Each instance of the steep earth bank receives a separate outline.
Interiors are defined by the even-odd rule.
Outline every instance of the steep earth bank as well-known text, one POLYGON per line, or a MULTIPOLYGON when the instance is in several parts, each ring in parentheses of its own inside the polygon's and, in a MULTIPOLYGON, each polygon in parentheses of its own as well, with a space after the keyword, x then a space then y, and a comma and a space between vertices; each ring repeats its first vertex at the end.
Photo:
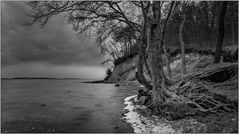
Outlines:
MULTIPOLYGON (((135 80, 135 75, 138 56, 137 53, 132 53, 134 54, 127 55, 116 60, 114 64, 115 65, 111 76, 110 77, 106 82, 122 82, 135 80)), ((186 54, 187 69, 190 69, 191 66, 188 64, 192 64, 190 63, 194 62, 189 60, 192 59, 192 61, 194 57, 195 60, 201 59, 199 58, 202 57, 208 56, 207 58, 203 58, 203 60, 208 60, 211 62, 212 59, 215 52, 211 49, 198 49, 186 48, 185 52, 186 54)), ((224 47, 222 54, 223 60, 223 62, 237 62, 238 58, 238 46, 236 45, 234 46, 230 46, 224 47)), ((171 59, 170 61, 171 65, 170 64, 171 68, 175 68, 175 67, 180 61, 180 55, 181 51, 180 48, 172 47, 167 50, 170 55, 171 59)), ((176 69, 173 73, 173 76, 176 76, 174 75, 180 73, 175 71, 181 71, 176 69)), ((165 61, 163 64, 165 65, 165 61)), ((166 66, 165 69, 166 71, 166 66)))

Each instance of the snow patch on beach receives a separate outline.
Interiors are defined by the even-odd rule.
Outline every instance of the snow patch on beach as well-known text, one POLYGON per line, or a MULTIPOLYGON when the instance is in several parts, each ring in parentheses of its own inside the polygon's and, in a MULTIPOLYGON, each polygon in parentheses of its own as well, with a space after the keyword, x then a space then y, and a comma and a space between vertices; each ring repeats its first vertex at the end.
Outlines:
POLYGON ((132 95, 134 96, 130 96, 124 99, 124 104, 128 105, 123 109, 127 110, 127 112, 125 115, 124 120, 126 120, 126 122, 130 123, 133 128, 135 133, 165 133, 169 134, 174 133, 180 133, 174 131, 176 130, 172 129, 171 125, 170 125, 166 123, 161 122, 163 121, 159 121, 156 116, 152 118, 155 118, 155 120, 152 120, 145 117, 137 112, 137 109, 146 109, 146 107, 141 105, 136 105, 132 103, 138 101, 137 96, 138 95, 132 95))

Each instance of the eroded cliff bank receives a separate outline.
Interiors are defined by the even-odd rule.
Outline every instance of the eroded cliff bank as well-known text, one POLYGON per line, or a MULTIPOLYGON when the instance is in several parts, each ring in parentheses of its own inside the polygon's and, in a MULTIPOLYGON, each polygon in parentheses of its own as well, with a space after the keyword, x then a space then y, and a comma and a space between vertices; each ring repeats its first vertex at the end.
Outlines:
MULTIPOLYGON (((138 59, 138 54, 136 53, 132 53, 134 54, 127 55, 118 59, 114 62, 114 68, 112 73, 108 80, 105 82, 121 82, 132 81, 136 79, 135 74, 137 70, 136 68, 138 59)), ((210 63, 213 57, 214 53, 214 50, 210 49, 198 49, 186 48, 185 51, 186 55, 185 56, 186 60, 187 68, 190 69, 191 65, 194 61, 194 60, 198 60, 202 57, 208 56, 206 57, 208 58, 203 58, 203 60, 210 60, 210 63)), ((238 60, 238 46, 236 45, 234 46, 230 46, 224 47, 222 54, 223 60, 223 62, 230 62, 230 63, 239 61, 238 60)), ((175 68, 176 64, 180 69, 179 63, 180 65, 181 59, 180 61, 181 54, 180 56, 181 50, 182 49, 173 47, 167 50, 170 55, 170 64, 171 68, 175 68)), ((180 72, 173 72, 171 73, 177 74, 180 72)), ((163 64, 166 66, 164 62, 163 64)), ((166 67, 164 69, 166 70, 166 67)), ((181 69, 177 70, 180 71, 180 70, 181 69)), ((147 73, 146 76, 147 78, 147 73)))
POLYGON ((113 71, 111 75, 107 81, 108 82, 115 82, 130 81, 135 80, 135 76, 136 68, 138 57, 137 53, 133 54, 132 54, 128 56, 123 57, 119 59, 115 62, 115 65, 113 71))

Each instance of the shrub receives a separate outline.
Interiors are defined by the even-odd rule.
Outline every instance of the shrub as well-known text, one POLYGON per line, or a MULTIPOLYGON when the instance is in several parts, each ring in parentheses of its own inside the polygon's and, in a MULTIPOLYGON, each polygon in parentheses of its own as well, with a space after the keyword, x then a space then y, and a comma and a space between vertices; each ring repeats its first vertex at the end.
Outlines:
POLYGON ((106 75, 104 79, 104 80, 108 80, 110 77, 112 73, 111 69, 109 67, 106 71, 106 75))

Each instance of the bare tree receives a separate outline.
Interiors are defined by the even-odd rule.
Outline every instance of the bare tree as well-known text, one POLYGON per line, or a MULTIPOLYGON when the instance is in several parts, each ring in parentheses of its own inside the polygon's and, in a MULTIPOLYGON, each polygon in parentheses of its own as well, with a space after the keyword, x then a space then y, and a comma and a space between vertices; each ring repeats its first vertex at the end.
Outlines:
POLYGON ((218 19, 218 26, 219 24, 218 31, 218 36, 216 49, 214 63, 219 63, 221 58, 222 48, 223 41, 224 37, 224 20, 227 7, 227 1, 223 1, 221 4, 221 9, 218 19))
MULTIPOLYGON (((96 35, 101 46, 103 52, 107 52, 111 55, 113 59, 118 58, 112 50, 115 50, 113 44, 108 42, 109 39, 111 39, 113 33, 117 28, 122 27, 128 27, 128 30, 134 31, 135 35, 133 33, 135 44, 141 44, 141 40, 139 38, 141 37, 142 29, 141 22, 142 18, 137 10, 139 9, 133 2, 127 1, 126 2, 120 1, 72 1, 74 2, 66 1, 39 1, 35 2, 30 2, 26 3, 33 9, 28 15, 33 18, 32 22, 28 24, 40 23, 41 25, 45 25, 48 21, 53 15, 57 15, 63 12, 68 18, 69 23, 73 26, 73 29, 77 31, 79 35, 83 35, 89 31, 93 34, 95 30, 96 35)), ((143 67, 145 59, 145 52, 141 49, 139 49, 139 54, 141 58, 139 58, 138 67, 138 79, 146 88, 151 89, 151 85, 145 80, 143 72, 143 67)), ((118 53, 122 53, 127 48, 121 49, 128 46, 121 43, 121 48, 118 53)))
POLYGON ((153 94, 153 101, 155 106, 159 105, 164 102, 169 95, 168 96, 167 90, 166 79, 164 75, 162 61, 162 51, 164 36, 167 22, 169 17, 171 13, 174 2, 171 2, 170 9, 167 15, 167 17, 163 26, 162 28, 160 24, 161 18, 161 8, 162 6, 160 1, 154 1, 148 13, 148 23, 149 29, 148 27, 149 33, 150 33, 148 39, 149 37, 150 42, 147 49, 149 58, 150 67, 150 71, 152 74, 153 94))
POLYGON ((167 51, 166 48, 165 44, 164 46, 163 44, 163 49, 165 57, 165 60, 167 68, 168 77, 171 78, 172 78, 172 74, 170 66, 170 56, 167 51))
POLYGON ((185 16, 184 14, 183 19, 181 26, 179 28, 179 34, 181 46, 181 69, 183 74, 186 74, 186 70, 185 57, 185 44, 183 40, 183 28, 186 18, 186 14, 185 16))
MULTIPOLYGON (((112 36, 113 31, 120 27, 124 27, 129 26, 132 31, 140 31, 140 18, 134 18, 133 14, 130 17, 131 10, 135 10, 135 8, 127 8, 121 5, 131 4, 129 3, 131 2, 109 1, 69 1, 36 1, 27 3, 33 10, 27 14, 34 19, 28 24, 30 25, 35 23, 39 23, 44 26, 52 16, 57 15, 63 13, 68 19, 68 23, 72 25, 74 30, 77 31, 79 36, 87 36, 88 33, 94 34, 97 38, 100 45, 106 45, 100 48, 106 49, 110 48, 109 46, 113 44, 107 42, 112 36)), ((128 46, 124 46, 124 50, 128 46)))

